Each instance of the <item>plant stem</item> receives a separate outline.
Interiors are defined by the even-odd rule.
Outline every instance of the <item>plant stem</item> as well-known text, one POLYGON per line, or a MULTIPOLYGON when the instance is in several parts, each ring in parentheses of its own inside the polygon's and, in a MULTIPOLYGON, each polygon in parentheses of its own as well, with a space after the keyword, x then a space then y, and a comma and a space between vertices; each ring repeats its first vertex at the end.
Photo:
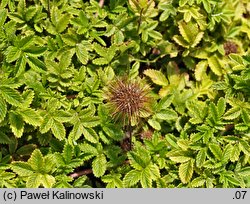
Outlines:
POLYGON ((81 170, 81 171, 70 174, 69 176, 73 178, 77 178, 84 175, 92 174, 93 172, 93 170, 91 169, 84 169, 86 170, 81 170))
POLYGON ((47 7, 48 11, 48 16, 50 19, 50 0, 48 0, 47 4, 48 2, 48 9, 47 7))
POLYGON ((130 146, 129 148, 131 151, 132 147, 132 129, 131 120, 129 119, 128 126, 128 130, 129 138, 130 146))
POLYGON ((104 4, 104 0, 100 0, 99 2, 99 6, 102 8, 104 4))
POLYGON ((140 14, 138 21, 137 32, 139 35, 140 25, 141 27, 142 17, 143 9, 141 9, 140 14))

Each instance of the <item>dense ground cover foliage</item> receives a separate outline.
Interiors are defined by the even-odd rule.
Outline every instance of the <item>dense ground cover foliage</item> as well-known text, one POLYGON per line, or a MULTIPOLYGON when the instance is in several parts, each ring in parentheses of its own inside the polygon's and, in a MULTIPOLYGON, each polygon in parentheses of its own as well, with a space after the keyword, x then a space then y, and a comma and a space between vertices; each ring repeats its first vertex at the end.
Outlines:
POLYGON ((206 187, 250 187, 250 100, 250 4, 248 0, 121 0, 114 1, 80 0, 1 0, 0 7, 0 187, 159 187, 206 187))

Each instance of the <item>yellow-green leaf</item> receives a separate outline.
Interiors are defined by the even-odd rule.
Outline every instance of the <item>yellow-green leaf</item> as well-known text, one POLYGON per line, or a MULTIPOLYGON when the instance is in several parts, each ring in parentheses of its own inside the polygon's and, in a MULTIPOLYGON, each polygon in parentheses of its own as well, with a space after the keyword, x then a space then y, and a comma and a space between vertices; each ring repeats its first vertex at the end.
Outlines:
POLYGON ((11 165, 11 169, 20 176, 24 176, 25 177, 30 176, 33 172, 33 170, 31 166, 26 162, 12 162, 11 165))
POLYGON ((208 62, 209 66, 214 73, 219 76, 223 75, 222 74, 222 67, 219 60, 217 56, 212 56, 208 58, 208 62))
POLYGON ((5 118, 7 111, 7 105, 5 101, 0 97, 0 122, 5 118))
POLYGON ((64 139, 66 135, 66 131, 64 125, 60 122, 56 120, 53 120, 53 122, 51 126, 51 130, 54 135, 57 139, 62 140, 64 139))
POLYGON ((168 85, 168 81, 164 74, 158 70, 148 69, 144 71, 144 74, 150 78, 155 84, 163 86, 167 86, 168 85))
MULTIPOLYGON (((197 36, 199 32, 198 27, 198 25, 197 24, 192 22, 193 21, 190 21, 187 23, 183 21, 181 21, 178 23, 178 27, 180 32, 182 36, 188 43, 192 44, 194 43, 197 36)), ((199 37, 197 41, 198 42, 200 41, 198 41, 200 37, 199 37)))
POLYGON ((35 173, 31 174, 28 178, 28 179, 26 183, 26 187, 29 188, 37 188, 39 187, 41 183, 41 179, 42 175, 39 173, 35 173))
POLYGON ((178 163, 184 163, 190 160, 191 158, 190 157, 182 156, 177 156, 175 157, 170 157, 171 160, 178 163))
POLYGON ((231 161, 233 162, 238 161, 240 154, 240 150, 238 145, 234 145, 231 151, 230 161, 231 161))
POLYGON ((35 170, 37 172, 41 172, 42 169, 44 165, 43 156, 39 149, 35 149, 37 150, 34 150, 29 160, 28 161, 28 162, 34 171, 35 170))
POLYGON ((141 171, 141 176, 140 181, 143 188, 151 188, 152 186, 152 182, 151 173, 149 168, 146 168, 141 171))
POLYGON ((86 63, 87 65, 88 59, 88 54, 87 50, 83 44, 77 44, 75 50, 76 48, 76 53, 77 57, 81 63, 85 65, 86 63))
POLYGON ((128 172, 125 176, 123 180, 123 183, 124 187, 131 187, 138 183, 141 178, 141 171, 137 170, 132 170, 128 172))
POLYGON ((25 108, 27 109, 20 109, 19 113, 23 118, 25 122, 31 125, 36 126, 40 126, 41 122, 42 124, 42 119, 40 115, 34 110, 30 108, 25 108))
POLYGON ((191 180, 193 173, 194 161, 192 160, 190 160, 185 163, 180 164, 179 169, 179 176, 181 180, 181 182, 185 184, 187 183, 191 180))
POLYGON ((100 154, 102 155, 99 155, 94 159, 92 163, 93 173, 96 177, 100 177, 104 175, 105 172, 107 167, 107 163, 106 158, 104 154, 100 154))
POLYGON ((222 151, 219 145, 217 144, 210 144, 209 147, 210 151, 212 152, 216 159, 221 160, 222 158, 222 151))
POLYGON ((250 145, 244 140, 240 140, 239 145, 240 149, 248 156, 250 156, 250 145))
POLYGON ((5 100, 10 104, 16 106, 21 106, 23 101, 23 100, 21 96, 17 90, 16 92, 16 90, 9 87, 3 86, 1 86, 0 89, 0 93, 5 100))
POLYGON ((200 167, 198 168, 202 167, 204 162, 205 162, 206 156, 206 149, 204 148, 202 149, 198 152, 198 153, 196 157, 196 163, 197 167, 200 167))
POLYGON ((209 63, 205 60, 204 60, 200 61, 200 62, 196 64, 195 73, 195 77, 197 81, 201 81, 204 74, 205 74, 208 64, 209 63))
POLYGON ((51 175, 45 174, 41 176, 40 179, 41 184, 46 188, 50 188, 54 185, 56 181, 54 177, 51 175))
POLYGON ((15 136, 19 138, 23 135, 24 128, 24 124, 23 120, 21 116, 13 112, 10 112, 9 115, 9 119, 10 127, 15 136))
POLYGON ((148 122, 150 126, 157 130, 160 130, 161 129, 161 125, 160 124, 157 120, 153 119, 149 119, 148 122))
POLYGON ((204 184, 206 180, 205 179, 201 177, 196 177, 198 178, 193 179, 191 183, 191 187, 193 188, 202 187, 204 184))

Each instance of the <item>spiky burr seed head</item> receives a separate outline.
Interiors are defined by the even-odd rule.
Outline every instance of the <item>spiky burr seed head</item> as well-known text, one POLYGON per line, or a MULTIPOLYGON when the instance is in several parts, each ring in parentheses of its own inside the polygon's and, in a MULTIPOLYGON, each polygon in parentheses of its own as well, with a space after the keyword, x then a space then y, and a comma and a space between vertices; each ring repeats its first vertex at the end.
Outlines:
POLYGON ((223 46, 225 51, 225 55, 229 55, 231 53, 237 53, 238 51, 238 45, 236 43, 229 41, 228 41, 224 43, 223 46))
POLYGON ((153 135, 153 132, 150 130, 145 130, 140 133, 141 139, 151 139, 153 135))
POLYGON ((121 78, 117 78, 109 85, 108 90, 106 94, 108 103, 111 110, 112 117, 116 120, 121 120, 125 124, 131 123, 132 121, 136 121, 146 113, 150 113, 150 107, 151 97, 149 96, 150 88, 143 80, 139 79, 137 81, 128 79, 126 76, 121 78))

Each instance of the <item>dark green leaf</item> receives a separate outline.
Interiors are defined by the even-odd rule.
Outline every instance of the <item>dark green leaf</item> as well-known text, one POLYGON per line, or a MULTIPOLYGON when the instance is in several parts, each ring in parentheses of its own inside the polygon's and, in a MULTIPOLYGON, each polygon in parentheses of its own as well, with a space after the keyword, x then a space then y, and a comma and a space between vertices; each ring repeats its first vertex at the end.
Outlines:
POLYGON ((24 124, 23 120, 21 116, 13 112, 10 112, 9 114, 9 118, 10 126, 12 131, 16 137, 21 137, 23 134, 24 128, 24 124))
POLYGON ((0 133, 0 144, 10 144, 12 142, 10 137, 8 137, 5 133, 1 132, 0 133))
POLYGON ((65 163, 68 164, 69 164, 72 159, 73 154, 73 150, 72 146, 66 143, 63 150, 63 156, 65 160, 65 163))
POLYGON ((28 145, 24 145, 17 150, 16 153, 23 156, 23 155, 27 155, 27 156, 31 155, 31 154, 37 147, 37 145, 33 144, 26 144, 28 145))

